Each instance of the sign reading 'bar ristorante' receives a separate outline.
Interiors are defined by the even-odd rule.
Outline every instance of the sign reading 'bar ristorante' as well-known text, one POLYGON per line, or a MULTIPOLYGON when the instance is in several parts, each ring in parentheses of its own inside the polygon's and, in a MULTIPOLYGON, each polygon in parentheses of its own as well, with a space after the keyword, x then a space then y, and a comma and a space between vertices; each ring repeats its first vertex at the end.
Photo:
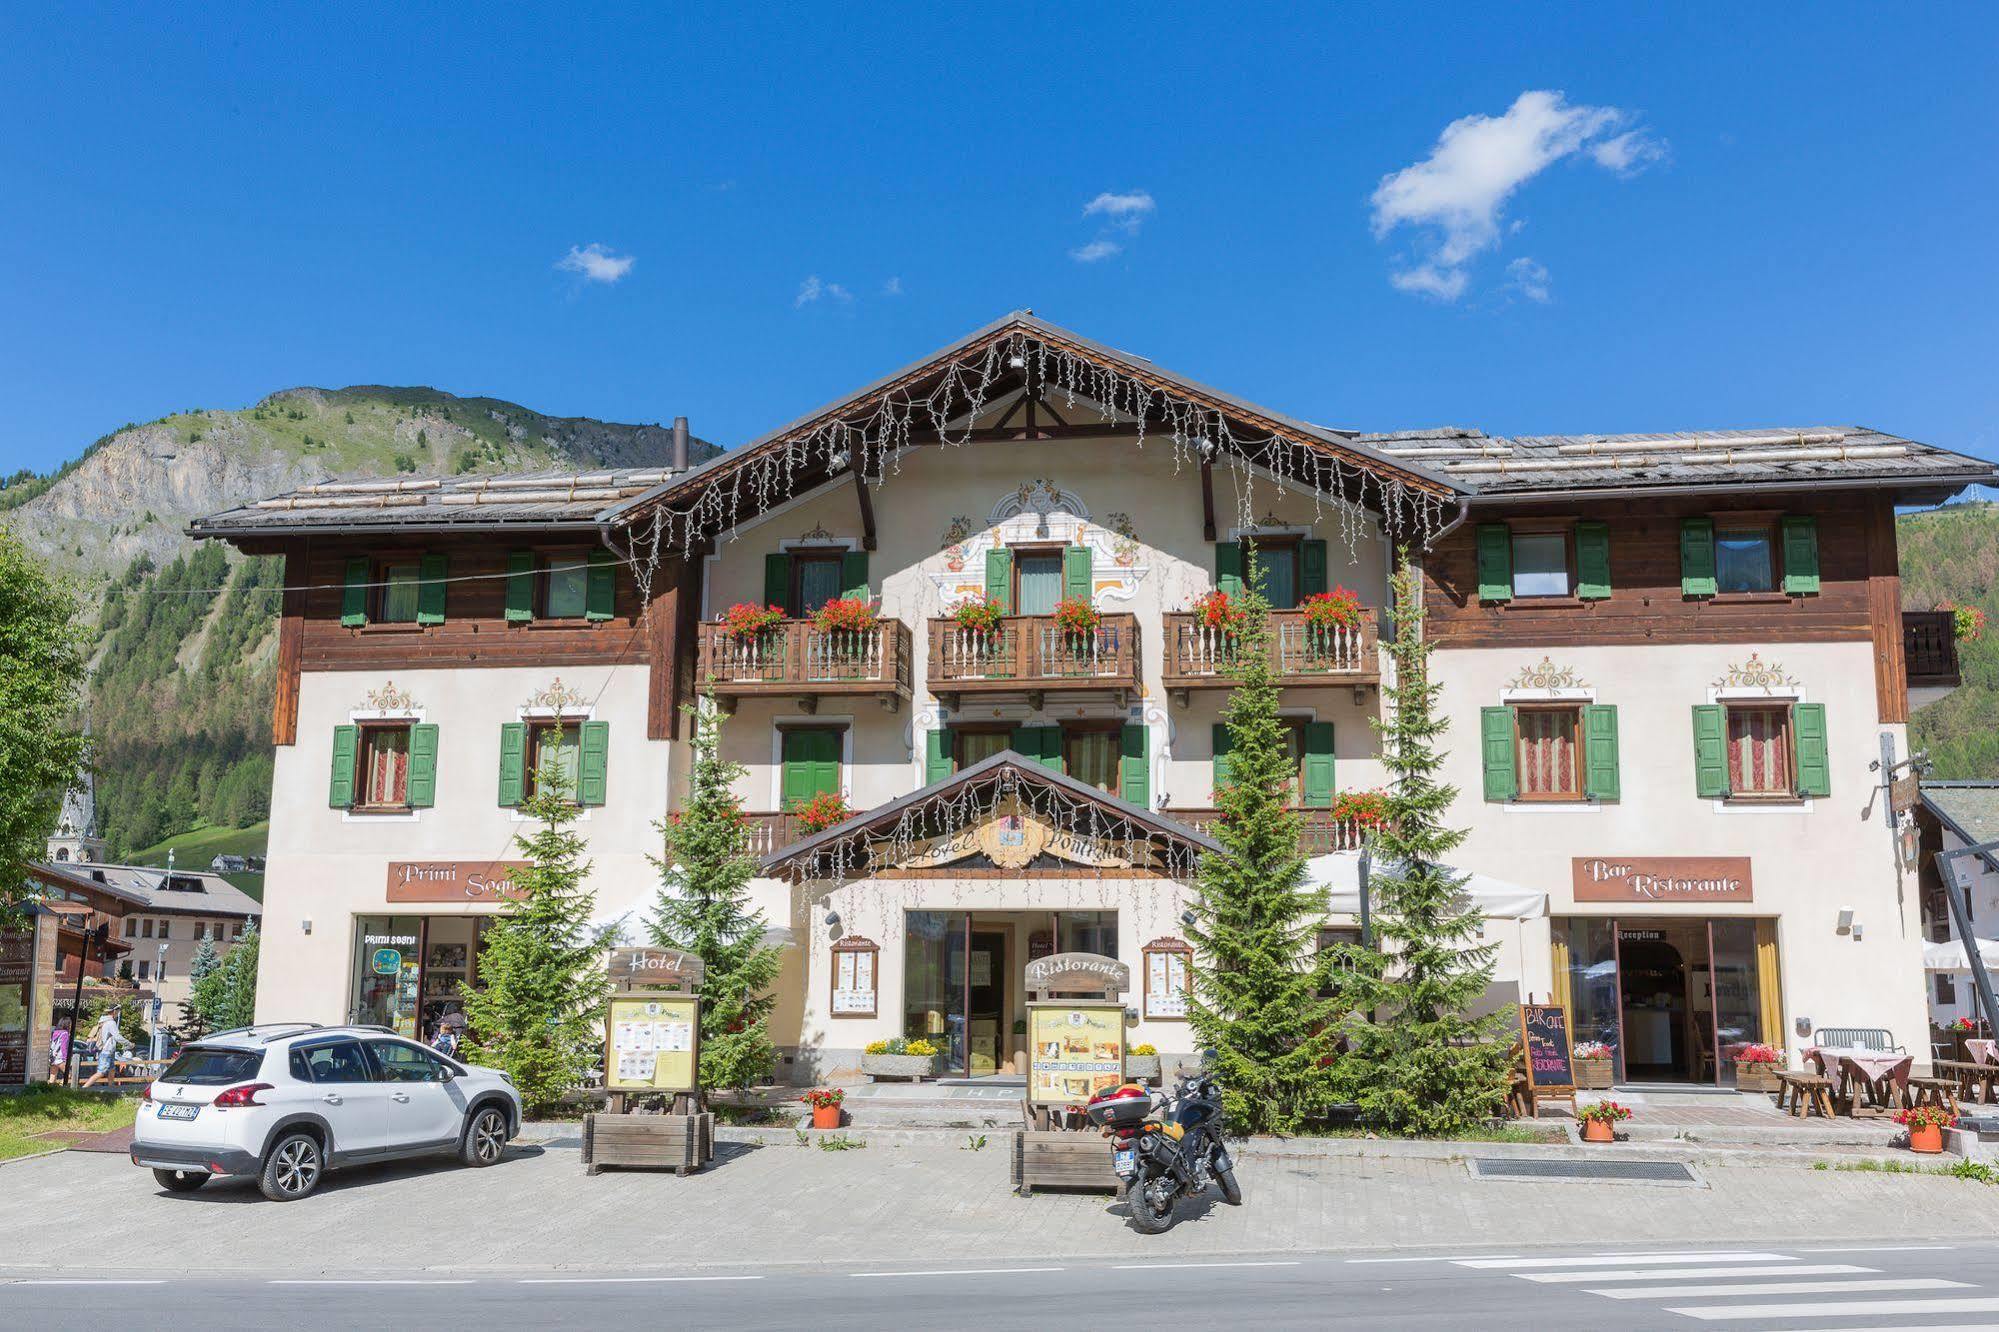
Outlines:
POLYGON ((1751 863, 1748 857, 1639 857, 1635 858, 1577 857, 1573 859, 1574 899, 1578 902, 1654 902, 1677 903, 1746 902, 1752 900, 1751 863))
POLYGON ((451 861, 447 862, 390 862, 387 868, 387 901, 392 903, 413 902, 496 902, 503 898, 517 898, 521 895, 512 882, 513 875, 528 863, 518 861, 451 861))

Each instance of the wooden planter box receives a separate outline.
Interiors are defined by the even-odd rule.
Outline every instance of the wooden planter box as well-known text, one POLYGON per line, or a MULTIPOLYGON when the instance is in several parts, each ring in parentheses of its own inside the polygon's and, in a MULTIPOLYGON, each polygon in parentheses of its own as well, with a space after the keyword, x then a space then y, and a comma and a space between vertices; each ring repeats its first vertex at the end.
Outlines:
POLYGON ((1777 1065, 1772 1062, 1751 1062, 1736 1061, 1737 1089, 1744 1092, 1775 1093, 1779 1090, 1780 1084, 1777 1075, 1777 1065))
POLYGON ((1130 1080, 1155 1085, 1160 1083, 1162 1075, 1162 1064, 1160 1055, 1143 1055, 1127 1054, 1125 1062, 1126 1075, 1130 1080))
POLYGON ((864 1054, 861 1060, 862 1071, 872 1078, 905 1078, 919 1081, 933 1075, 936 1067, 936 1056, 900 1054, 864 1054))
POLYGON ((1012 1151, 1012 1181, 1017 1193, 1028 1197, 1038 1187, 1082 1188, 1115 1192, 1121 1187, 1113 1166, 1111 1144, 1096 1132, 1027 1129, 1016 1132, 1012 1151))
POLYGON ((1610 1090, 1614 1084, 1614 1061, 1610 1058, 1578 1058, 1573 1061, 1577 1088, 1588 1090, 1610 1090))
POLYGON ((714 1148, 714 1113, 682 1115, 657 1115, 593 1113, 584 1117, 582 1154, 587 1174, 593 1176, 606 1167, 670 1169, 682 1177, 713 1162, 714 1148))

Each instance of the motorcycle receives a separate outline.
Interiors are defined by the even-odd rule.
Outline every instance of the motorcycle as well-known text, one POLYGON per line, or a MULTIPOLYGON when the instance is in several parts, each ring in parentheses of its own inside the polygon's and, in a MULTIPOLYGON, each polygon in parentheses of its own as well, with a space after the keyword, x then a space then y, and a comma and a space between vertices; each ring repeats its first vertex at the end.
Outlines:
POLYGON ((1085 1108, 1086 1117, 1111 1139, 1113 1161, 1134 1227, 1143 1234, 1159 1234, 1172 1227, 1177 1200, 1198 1195, 1213 1184, 1230 1206, 1241 1206, 1243 1195, 1223 1138, 1223 1109, 1213 1078, 1204 1072, 1183 1073, 1171 1096, 1129 1083, 1095 1094, 1085 1108))

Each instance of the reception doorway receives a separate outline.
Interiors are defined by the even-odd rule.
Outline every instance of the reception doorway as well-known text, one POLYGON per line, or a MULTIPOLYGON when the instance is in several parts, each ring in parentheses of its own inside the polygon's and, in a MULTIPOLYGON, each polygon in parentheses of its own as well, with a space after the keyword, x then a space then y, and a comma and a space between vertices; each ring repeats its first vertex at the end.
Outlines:
POLYGON ((913 910, 905 912, 903 1001, 904 1037, 925 1039, 938 1047, 945 1075, 980 1077, 999 1075, 1024 1077, 1026 996, 1021 984, 1022 970, 1030 959, 1060 952, 1093 952, 1117 956, 1117 911, 961 911, 913 910))

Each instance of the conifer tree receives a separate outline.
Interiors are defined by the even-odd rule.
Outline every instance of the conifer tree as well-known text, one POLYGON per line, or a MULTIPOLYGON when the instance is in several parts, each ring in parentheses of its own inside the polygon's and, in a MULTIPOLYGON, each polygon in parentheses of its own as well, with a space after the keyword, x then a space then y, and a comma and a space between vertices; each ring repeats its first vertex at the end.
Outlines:
POLYGON ((188 995, 180 1004, 181 1014, 180 1033, 184 1039, 196 1039, 218 1029, 210 1023, 202 1010, 203 982, 220 969, 221 960, 211 940, 202 938, 190 962, 188 995))
POLYGON ((782 948, 765 942, 767 926, 761 911, 750 903, 747 889, 756 867, 748 852, 747 824, 733 785, 746 771, 719 754, 721 715, 710 696, 699 709, 689 709, 692 728, 689 791, 684 808, 660 824, 666 855, 654 859, 663 879, 647 929, 654 944, 698 955, 706 966, 702 986, 699 1080, 704 1089, 747 1087, 770 1077, 777 1056, 766 1024, 777 999, 774 989, 782 968, 782 948))
POLYGON ((1363 1122, 1385 1131, 1442 1135, 1467 1131, 1497 1113, 1505 1095, 1509 1060, 1504 1012, 1475 1018, 1470 1011, 1491 982, 1496 946, 1479 944, 1483 914, 1460 895, 1465 876, 1441 862, 1467 835, 1443 824, 1458 791, 1438 779, 1444 756, 1438 744, 1449 725, 1438 709, 1440 687, 1429 669, 1433 645, 1425 637, 1417 576, 1403 550, 1393 582, 1394 682, 1385 690, 1390 716, 1375 722, 1391 783, 1386 820, 1375 836, 1371 883, 1373 927, 1381 954, 1359 956, 1349 984, 1356 1011, 1348 1019, 1349 1054, 1341 1063, 1342 1088, 1358 1102, 1363 1122))
POLYGON ((512 876, 519 895, 494 920, 484 936, 478 966, 482 986, 459 985, 469 1026, 466 1059, 500 1068, 511 1077, 530 1115, 555 1107, 562 1095, 580 1084, 601 1053, 608 930, 591 926, 595 894, 581 885, 591 866, 582 859, 583 841, 569 826, 576 816, 563 778, 552 765, 537 771, 534 793, 524 807, 537 826, 515 839, 527 863, 512 876))
POLYGON ((1332 960, 1317 953, 1317 929, 1324 914, 1323 896, 1310 888, 1299 842, 1299 821, 1292 809, 1294 770, 1278 715, 1279 693, 1269 652, 1268 603, 1259 590, 1260 574, 1252 546, 1244 592, 1230 597, 1243 610, 1231 669, 1237 681, 1223 714, 1230 742, 1225 777, 1218 774, 1215 798, 1220 814, 1211 832, 1228 854, 1204 856, 1199 863, 1194 923, 1187 931, 1198 949, 1190 1020, 1202 1044, 1217 1053, 1211 1069, 1217 1073, 1231 1130, 1244 1133, 1290 1132, 1332 1099, 1332 1058, 1341 1004, 1333 997, 1332 960))

